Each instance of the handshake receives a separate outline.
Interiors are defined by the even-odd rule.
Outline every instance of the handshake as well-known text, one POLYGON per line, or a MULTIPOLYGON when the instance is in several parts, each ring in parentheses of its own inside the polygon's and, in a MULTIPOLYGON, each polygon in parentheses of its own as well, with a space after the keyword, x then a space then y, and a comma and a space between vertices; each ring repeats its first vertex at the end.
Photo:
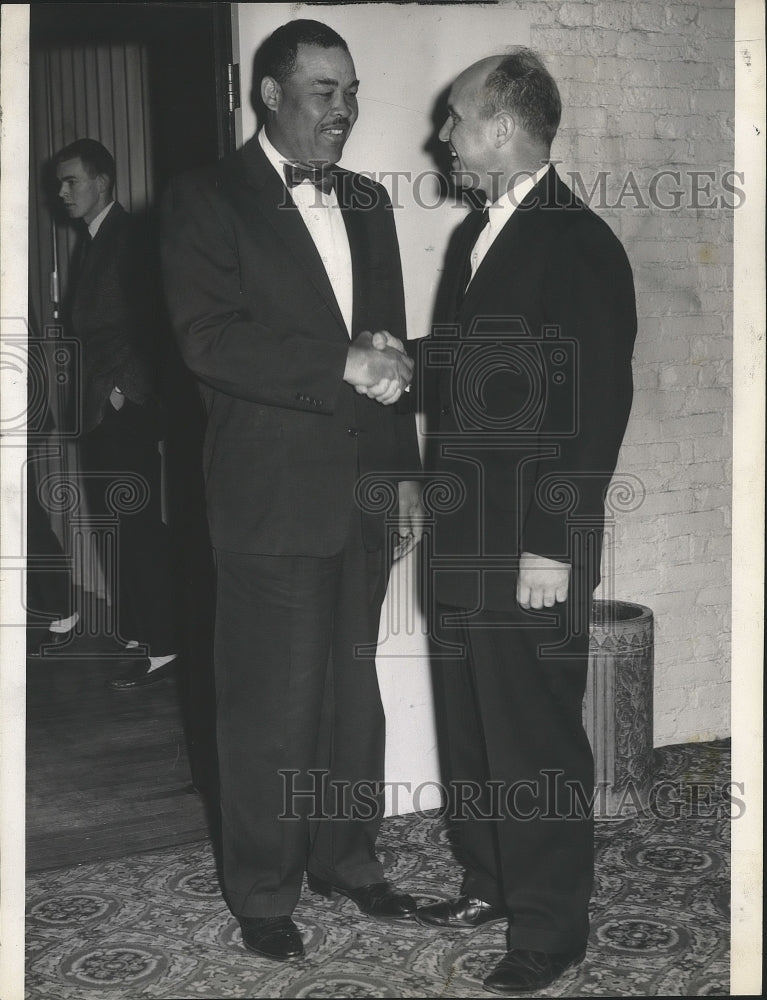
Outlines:
POLYGON ((399 399, 403 391, 409 391, 413 374, 414 363, 408 356, 401 341, 386 331, 371 332, 365 330, 350 344, 343 380, 354 386, 357 392, 377 401, 383 405, 393 404, 399 399))

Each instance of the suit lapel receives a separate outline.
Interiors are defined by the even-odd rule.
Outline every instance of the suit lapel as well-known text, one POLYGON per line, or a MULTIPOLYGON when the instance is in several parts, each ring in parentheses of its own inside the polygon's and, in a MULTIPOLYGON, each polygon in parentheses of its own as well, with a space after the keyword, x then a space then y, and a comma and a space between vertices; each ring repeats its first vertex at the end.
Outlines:
POLYGON ((537 213, 541 210, 541 204, 550 204, 551 185, 555 184, 556 174, 551 166, 548 171, 537 185, 530 191, 513 213, 495 239, 468 286, 460 310, 463 314, 476 311, 486 289, 498 279, 498 271, 502 267, 507 274, 514 271, 518 263, 522 262, 526 254, 530 232, 535 230, 537 213))
POLYGON ((360 304, 366 300, 368 292, 367 285, 371 271, 369 266, 368 239, 363 224, 365 216, 363 212, 355 210, 350 200, 349 186, 343 182, 345 173, 339 170, 334 170, 334 186, 340 207, 348 238, 352 267, 353 297, 352 320, 352 332, 361 328, 362 321, 358 314, 360 304))
MULTIPOLYGON (((256 203, 258 209, 280 240, 304 270, 309 281, 326 302, 346 335, 346 327, 328 276, 316 247, 296 206, 283 183, 267 159, 256 138, 252 138, 241 149, 246 181, 259 194, 256 203)), ((355 247, 351 246, 353 263, 355 247)))

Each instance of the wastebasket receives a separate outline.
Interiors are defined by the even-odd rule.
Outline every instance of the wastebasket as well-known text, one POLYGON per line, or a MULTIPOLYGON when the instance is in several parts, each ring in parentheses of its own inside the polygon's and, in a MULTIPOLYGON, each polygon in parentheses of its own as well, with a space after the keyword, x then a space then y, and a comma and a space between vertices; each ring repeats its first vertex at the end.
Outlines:
POLYGON ((588 681, 583 710, 583 721, 594 753, 596 790, 594 813, 596 818, 619 818, 646 807, 652 780, 653 736, 654 624, 652 610, 642 605, 612 600, 593 600, 590 632, 588 681))

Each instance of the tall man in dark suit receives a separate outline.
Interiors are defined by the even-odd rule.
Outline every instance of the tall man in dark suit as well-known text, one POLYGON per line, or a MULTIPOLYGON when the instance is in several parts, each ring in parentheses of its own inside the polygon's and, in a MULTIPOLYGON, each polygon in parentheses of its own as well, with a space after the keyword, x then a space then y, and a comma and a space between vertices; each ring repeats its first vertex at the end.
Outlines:
MULTIPOLYGON (((592 816, 593 759, 581 718, 588 663, 588 624, 592 592, 599 579, 605 493, 615 466, 632 399, 631 357, 636 328, 633 278, 625 253, 611 230, 562 183, 548 157, 562 108, 556 84, 538 58, 526 49, 471 65, 453 84, 441 140, 449 144, 456 181, 485 194, 488 211, 469 213, 449 246, 435 332, 420 345, 424 369, 437 375, 439 406, 434 468, 454 489, 455 503, 436 517, 430 579, 435 613, 435 693, 446 775, 451 784, 466 875, 460 897, 420 908, 417 919, 428 925, 473 928, 491 920, 509 920, 509 951, 484 984, 490 991, 515 994, 544 988, 585 955, 593 864, 592 816)), ((376 343, 393 343, 377 334, 376 343)))
POLYGON ((114 158, 100 142, 82 138, 60 150, 55 157, 59 196, 70 218, 84 222, 69 298, 69 310, 73 336, 81 342, 83 372, 81 457, 90 512, 99 516, 121 507, 113 598, 116 606, 118 635, 129 645, 146 646, 148 656, 138 660, 126 674, 109 681, 116 690, 128 690, 159 682, 178 667, 167 530, 162 518, 159 442, 161 430, 158 390, 159 347, 157 329, 157 296, 152 294, 153 278, 147 267, 147 250, 133 219, 114 198, 115 168, 114 158))
POLYGON ((405 339, 404 299, 398 246, 389 196, 380 185, 336 166, 358 114, 356 71, 344 39, 319 22, 297 19, 274 32, 255 60, 254 90, 265 107, 265 126, 239 150, 210 170, 177 179, 166 196, 162 264, 170 312, 185 361, 198 378, 208 414, 204 454, 208 512, 217 573, 215 668, 225 894, 248 949, 278 960, 302 955, 303 942, 291 917, 307 870, 310 888, 327 895, 334 891, 351 898, 365 915, 411 917, 416 902, 386 881, 374 847, 382 815, 384 720, 373 655, 387 580, 386 523, 365 498, 362 477, 376 473, 397 485, 402 553, 417 537, 419 493, 407 476, 420 468, 414 420, 393 405, 411 378, 412 362, 396 349, 374 350, 371 332, 385 330, 405 339), (381 394, 376 402, 357 391, 375 386, 381 394))

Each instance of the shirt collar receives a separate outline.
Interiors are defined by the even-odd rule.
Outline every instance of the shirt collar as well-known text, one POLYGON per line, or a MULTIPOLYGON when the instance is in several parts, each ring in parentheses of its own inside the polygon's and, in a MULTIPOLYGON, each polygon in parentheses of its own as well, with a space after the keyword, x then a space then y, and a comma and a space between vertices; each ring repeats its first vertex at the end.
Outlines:
POLYGON ((86 224, 92 240, 95 237, 101 225, 114 204, 116 203, 113 199, 90 223, 86 224))
POLYGON ((488 219, 492 231, 498 232, 527 195, 542 179, 548 171, 550 164, 546 163, 534 174, 525 173, 517 182, 493 203, 488 203, 488 219))
POLYGON ((279 175, 284 184, 285 181, 283 167, 285 162, 289 162, 287 158, 276 149, 267 136, 265 126, 259 130, 258 136, 258 140, 267 158, 279 175))
MULTIPOLYGON (((277 150, 267 136, 265 127, 262 127, 258 133, 258 140, 267 158, 278 174, 282 182, 285 183, 284 163, 293 162, 277 150)), ((316 197, 315 191, 322 200, 331 203, 335 203, 336 199, 334 191, 327 194, 316 189, 311 186, 313 192, 312 197, 316 197)), ((292 189, 291 194, 304 186, 299 184, 297 188, 292 189)))

